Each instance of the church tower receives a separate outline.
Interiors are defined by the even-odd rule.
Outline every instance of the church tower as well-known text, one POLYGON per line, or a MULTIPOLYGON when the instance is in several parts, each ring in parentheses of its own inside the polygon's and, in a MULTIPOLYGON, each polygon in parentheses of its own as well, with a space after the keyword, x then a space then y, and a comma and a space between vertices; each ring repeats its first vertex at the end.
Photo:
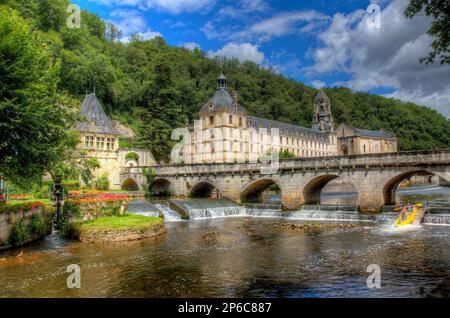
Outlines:
POLYGON ((334 125, 333 127, 334 122, 331 110, 331 105, 330 100, 326 93, 321 89, 318 94, 315 98, 314 105, 313 129, 319 130, 323 132, 334 132, 334 125))

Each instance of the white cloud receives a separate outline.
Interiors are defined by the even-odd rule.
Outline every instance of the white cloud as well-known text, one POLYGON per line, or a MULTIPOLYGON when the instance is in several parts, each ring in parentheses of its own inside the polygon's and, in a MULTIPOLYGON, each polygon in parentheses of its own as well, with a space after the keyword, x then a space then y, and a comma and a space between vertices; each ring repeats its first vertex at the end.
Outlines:
POLYGON ((136 33, 141 32, 147 28, 147 24, 145 20, 141 14, 136 10, 128 10, 118 9, 111 12, 110 16, 113 22, 120 31, 126 36, 136 33))
POLYGON ((258 46, 254 45, 250 43, 240 43, 240 44, 232 42, 227 44, 222 48, 217 51, 209 51, 208 54, 210 57, 223 56, 230 58, 235 58, 242 62, 245 61, 251 61, 255 63, 260 64, 264 61, 265 57, 264 53, 259 50, 258 46))
POLYGON ((303 70, 310 76, 340 72, 346 73, 352 78, 348 81, 335 84, 345 85, 357 90, 368 90, 381 87, 390 87, 396 90, 390 97, 394 97, 407 101, 413 101, 439 110, 445 114, 450 116, 450 78, 448 65, 425 65, 418 62, 419 58, 427 54, 430 49, 431 39, 425 34, 430 26, 430 18, 423 16, 417 16, 414 20, 406 19, 403 13, 409 1, 405 0, 394 0, 381 12, 381 29, 369 28, 365 19, 366 15, 365 11, 359 10, 346 15, 339 13, 335 14, 328 29, 318 36, 323 45, 315 49, 313 53, 314 65, 303 70))
POLYGON ((218 12, 218 16, 220 19, 231 18, 237 19, 244 18, 249 14, 254 14, 257 12, 267 12, 270 8, 269 4, 264 0, 238 0, 234 2, 234 6, 225 6, 221 8, 218 12))
POLYGON ((236 41, 250 41, 260 43, 268 41, 274 38, 289 35, 289 34, 310 33, 323 26, 323 23, 329 20, 328 16, 314 10, 308 10, 306 11, 293 11, 280 13, 274 16, 246 26, 234 24, 224 24, 223 21, 208 21, 201 29, 209 39, 222 39, 236 41))
POLYGON ((144 40, 150 40, 154 38, 162 35, 160 32, 154 31, 148 28, 147 24, 144 18, 139 11, 135 10, 130 10, 116 9, 111 14, 111 22, 115 24, 119 30, 121 30, 123 35, 120 42, 128 43, 131 39, 132 35, 136 35, 140 36, 144 40))
POLYGON ((318 89, 325 87, 326 84, 324 84, 326 83, 320 80, 312 80, 311 83, 312 86, 318 89))
POLYGON ((144 41, 151 40, 157 37, 163 37, 161 33, 156 31, 147 31, 143 33, 136 33, 132 35, 128 36, 125 36, 121 38, 121 42, 125 43, 129 43, 130 42, 133 35, 136 36, 137 36, 142 40, 144 41))
POLYGON ((154 9, 175 14, 179 14, 184 12, 188 12, 203 11, 209 8, 215 4, 216 0, 90 0, 92 1, 106 5, 115 6, 131 6, 137 8, 141 10, 147 10, 154 9))
POLYGON ((196 49, 200 49, 200 45, 198 43, 194 42, 187 42, 183 44, 182 43, 182 47, 183 47, 191 51, 195 50, 196 49))

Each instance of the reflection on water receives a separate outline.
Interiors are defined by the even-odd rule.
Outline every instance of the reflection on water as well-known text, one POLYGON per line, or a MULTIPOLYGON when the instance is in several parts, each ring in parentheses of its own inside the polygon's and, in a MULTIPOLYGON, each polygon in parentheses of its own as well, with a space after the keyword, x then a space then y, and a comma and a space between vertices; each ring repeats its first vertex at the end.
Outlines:
POLYGON ((279 225, 292 221, 243 217, 167 223, 167 233, 159 238, 136 242, 101 245, 68 242, 55 235, 24 249, 22 257, 15 257, 21 251, 11 251, 0 254, 0 297, 80 297, 84 296, 115 297, 362 297, 396 296, 401 297, 422 297, 428 295, 436 295, 450 286, 450 232, 448 227, 425 226, 398 231, 388 227, 361 225, 356 227, 334 228, 306 232, 279 225), (382 271, 382 287, 379 291, 366 288, 366 269, 369 264, 380 264, 382 271), (81 290, 66 289, 66 269, 69 264, 79 264, 81 268, 81 290))

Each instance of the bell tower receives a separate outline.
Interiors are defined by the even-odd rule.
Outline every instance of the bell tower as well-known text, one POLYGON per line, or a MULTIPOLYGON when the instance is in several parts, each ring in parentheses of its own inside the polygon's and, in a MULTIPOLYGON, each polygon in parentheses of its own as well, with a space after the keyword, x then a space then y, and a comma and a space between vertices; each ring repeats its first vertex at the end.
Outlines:
POLYGON ((313 128, 325 132, 334 132, 334 125, 333 127, 334 122, 331 110, 331 105, 330 100, 326 93, 321 89, 316 97, 315 96, 314 105, 313 128))

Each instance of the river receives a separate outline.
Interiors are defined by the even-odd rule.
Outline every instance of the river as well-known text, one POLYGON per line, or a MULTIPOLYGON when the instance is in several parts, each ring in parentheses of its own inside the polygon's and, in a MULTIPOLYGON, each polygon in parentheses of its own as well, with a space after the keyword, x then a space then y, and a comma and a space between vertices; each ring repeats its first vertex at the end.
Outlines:
POLYGON ((333 227, 310 231, 303 231, 292 226, 305 221, 290 219, 239 216, 220 218, 202 218, 197 220, 166 222, 167 233, 160 237, 143 241, 111 244, 90 244, 68 241, 55 234, 24 248, 0 253, 0 297, 405 297, 450 296, 450 226, 425 225, 397 230, 390 224, 376 224, 369 222, 352 222, 353 227, 333 227), (66 271, 69 264, 78 264, 81 269, 81 289, 67 289, 66 280, 69 275, 66 271), (381 289, 369 289, 365 283, 369 275, 366 270, 371 263, 381 267, 381 289))

